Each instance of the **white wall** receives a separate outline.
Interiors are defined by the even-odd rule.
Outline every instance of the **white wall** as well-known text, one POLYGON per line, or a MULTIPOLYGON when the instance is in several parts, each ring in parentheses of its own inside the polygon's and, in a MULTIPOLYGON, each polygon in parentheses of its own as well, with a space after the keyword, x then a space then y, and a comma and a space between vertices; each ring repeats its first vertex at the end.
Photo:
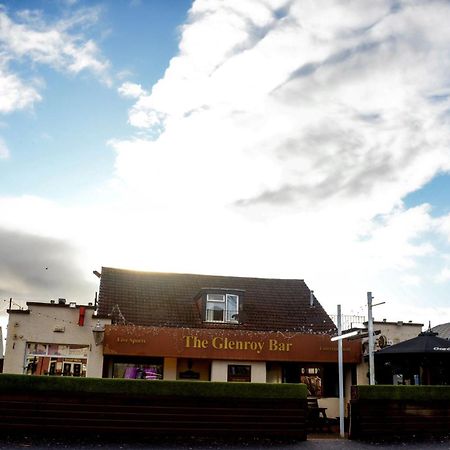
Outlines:
MULTIPOLYGON (((90 350, 88 356, 86 377, 102 377, 103 353, 103 345, 95 346, 92 330, 99 319, 93 316, 93 307, 87 307, 83 326, 78 326, 79 307, 72 308, 68 305, 48 304, 30 304, 28 310, 11 310, 9 313, 3 373, 23 374, 27 342, 32 342, 52 344, 72 344, 89 346, 90 350), (55 328, 64 329, 64 332, 54 332, 55 328)), ((101 319, 100 323, 109 324, 110 320, 101 319)))
POLYGON ((219 381, 226 382, 228 375, 228 365, 251 365, 251 382, 266 383, 266 362, 257 362, 235 361, 219 361, 215 360, 217 361, 212 361, 211 368, 211 381, 219 381))
POLYGON ((2 329, 0 326, 0 358, 3 358, 3 351, 4 353, 3 347, 4 349, 3 342, 3 338, 2 329))

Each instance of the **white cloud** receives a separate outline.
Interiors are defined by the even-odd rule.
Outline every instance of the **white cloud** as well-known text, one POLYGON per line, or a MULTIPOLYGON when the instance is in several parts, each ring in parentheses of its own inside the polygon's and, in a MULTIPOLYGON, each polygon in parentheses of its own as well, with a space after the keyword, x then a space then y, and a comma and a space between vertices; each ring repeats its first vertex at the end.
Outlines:
POLYGON ((0 113, 9 113, 16 110, 24 109, 31 106, 36 102, 41 100, 41 96, 33 86, 28 86, 15 75, 0 68, 0 113))
POLYGON ((8 158, 10 154, 9 149, 3 138, 0 137, 0 159, 6 159, 8 158))
POLYGON ((16 64, 36 64, 47 65, 59 71, 72 74, 78 74, 83 71, 89 71, 99 78, 103 82, 110 85, 111 81, 108 74, 109 62, 102 56, 95 42, 91 39, 87 39, 78 30, 95 22, 98 18, 98 9, 82 9, 70 16, 54 23, 46 23, 39 11, 24 10, 18 12, 16 21, 9 16, 6 9, 0 8, 0 113, 6 113, 30 107, 36 102, 42 99, 35 82, 23 79, 13 68, 12 61, 16 64))
POLYGON ((440 283, 442 283, 450 281, 450 268, 448 267, 444 267, 436 277, 436 281, 440 283))
POLYGON ((422 186, 439 171, 450 169, 448 116, 450 55, 450 33, 444 19, 450 14, 450 5, 437 2, 399 2, 395 9, 387 0, 366 5, 359 2, 316 2, 240 1, 223 3, 198 0, 193 4, 187 24, 183 27, 179 55, 173 58, 163 78, 148 93, 135 89, 136 102, 129 112, 129 122, 138 128, 156 131, 153 140, 132 138, 110 141, 117 153, 116 174, 131 204, 145 204, 146 211, 133 217, 142 225, 141 234, 150 228, 159 238, 148 250, 166 271, 195 267, 204 272, 307 277, 325 301, 353 302, 363 298, 368 285, 396 293, 398 305, 417 304, 423 300, 412 289, 423 292, 427 277, 420 273, 424 259, 436 255, 436 243, 428 238, 435 225, 426 205, 406 211, 401 198, 422 186), (176 223, 184 228, 178 239, 176 223), (167 250, 173 245, 179 252, 167 250))
POLYGON ((118 89, 118 93, 122 96, 126 98, 138 98, 143 95, 145 95, 145 92, 140 84, 137 84, 129 82, 124 82, 118 89))
POLYGON ((7 58, 13 58, 26 57, 35 62, 49 65, 59 70, 71 72, 76 74, 83 70, 89 70, 105 79, 109 63, 99 56, 99 51, 96 45, 92 40, 83 38, 80 34, 70 32, 72 28, 81 24, 88 23, 97 18, 97 10, 85 11, 81 14, 77 14, 69 19, 62 20, 54 24, 46 24, 38 13, 22 15, 22 22, 14 22, 4 11, 0 11, 0 41, 3 51, 6 52, 7 58))
POLYGON ((109 265, 150 270, 213 273, 235 275, 304 278, 330 312, 342 303, 345 314, 364 306, 367 290, 372 290, 377 298, 389 299, 389 318, 422 320, 421 312, 443 318, 450 310, 441 306, 445 298, 433 298, 436 307, 423 306, 427 286, 437 272, 424 271, 427 258, 436 257, 438 242, 429 239, 429 234, 441 226, 430 215, 428 205, 405 209, 402 198, 428 181, 437 171, 450 169, 448 151, 450 140, 448 125, 448 81, 450 34, 444 18, 450 14, 450 5, 437 2, 400 2, 394 11, 391 2, 293 2, 250 0, 217 2, 196 0, 182 32, 179 55, 173 58, 163 78, 147 93, 139 84, 123 83, 118 94, 137 99, 129 112, 129 123, 153 134, 153 139, 132 136, 108 142, 116 153, 115 203, 68 211, 38 199, 12 199, 0 206, 11 228, 26 223, 24 232, 36 229, 41 235, 49 232, 81 244, 87 266, 109 265), (85 223, 82 217, 96 217, 85 223))
POLYGON ((153 156, 129 151, 121 154, 120 162, 128 166, 132 165, 147 179, 146 172, 138 169, 146 158, 161 158, 158 181, 149 181, 150 185, 160 183, 167 188, 162 177, 166 170, 174 170, 172 162, 189 158, 189 182, 184 184, 183 192, 190 196, 189 188, 200 194, 199 201, 208 201, 223 195, 224 185, 212 182, 205 191, 201 185, 208 175, 227 177, 225 170, 233 169, 233 186, 227 186, 226 200, 247 207, 258 205, 308 208, 322 203, 348 200, 357 203, 360 214, 368 217, 392 210, 403 196, 425 183, 439 170, 449 168, 448 149, 450 138, 444 114, 450 102, 433 102, 429 96, 448 85, 446 73, 450 66, 447 50, 450 39, 447 32, 435 37, 434 31, 450 7, 442 4, 406 3, 394 12, 390 10, 391 2, 380 2, 368 8, 357 3, 347 4, 324 2, 320 6, 296 1, 283 12, 281 2, 232 2, 226 4, 196 1, 191 11, 190 20, 183 30, 179 56, 173 58, 165 75, 153 88, 151 94, 142 93, 130 111, 129 122, 137 127, 165 129, 165 133, 152 148, 153 156), (171 152, 169 160, 160 154, 171 152), (251 170, 251 177, 243 175, 251 170))

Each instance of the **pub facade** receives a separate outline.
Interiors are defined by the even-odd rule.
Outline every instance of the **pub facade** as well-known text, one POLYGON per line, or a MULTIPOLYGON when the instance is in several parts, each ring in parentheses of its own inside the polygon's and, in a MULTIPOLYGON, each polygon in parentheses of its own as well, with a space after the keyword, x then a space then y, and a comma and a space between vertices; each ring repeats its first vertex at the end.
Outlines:
MULTIPOLYGON (((310 396, 317 397, 321 407, 327 407, 329 417, 338 416, 338 384, 337 343, 329 340, 336 332, 335 325, 304 281, 295 279, 274 279, 185 274, 142 272, 104 267, 101 273, 95 272, 100 278, 98 301, 81 306, 61 299, 49 303, 27 302, 27 309, 10 307, 4 372, 33 375, 119 378, 153 380, 193 380, 217 382, 306 383, 310 396)), ((361 361, 361 343, 357 341, 343 341, 345 396, 349 398, 350 384, 357 384, 357 366, 361 361)))
MULTIPOLYGON (((251 278, 185 274, 142 272, 103 267, 101 274, 97 318, 112 322, 106 326, 103 341, 103 377, 124 378, 236 382, 305 383, 311 396, 319 397, 322 405, 328 407, 331 414, 338 409, 338 383, 337 344, 329 340, 336 332, 335 325, 303 280, 251 278)), ((344 345, 345 383, 347 387, 356 382, 356 366, 361 362, 361 344, 357 341, 346 341, 344 345)))

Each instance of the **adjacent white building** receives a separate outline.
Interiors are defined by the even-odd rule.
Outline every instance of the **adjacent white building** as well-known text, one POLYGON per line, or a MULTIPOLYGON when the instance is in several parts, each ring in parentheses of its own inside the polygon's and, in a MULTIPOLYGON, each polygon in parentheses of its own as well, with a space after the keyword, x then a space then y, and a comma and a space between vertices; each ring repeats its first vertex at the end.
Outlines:
MULTIPOLYGON (((94 306, 90 303, 86 305, 78 305, 70 303, 63 299, 49 303, 27 302, 27 309, 8 309, 9 316, 3 372, 14 374, 56 375, 90 377, 102 377, 103 356, 102 347, 95 344, 93 330, 98 321, 94 313, 94 306)), ((110 323, 108 319, 101 319, 99 323, 104 324, 110 323)))
POLYGON ((3 338, 2 329, 0 326, 0 374, 3 370, 3 363, 4 357, 3 344, 3 338))

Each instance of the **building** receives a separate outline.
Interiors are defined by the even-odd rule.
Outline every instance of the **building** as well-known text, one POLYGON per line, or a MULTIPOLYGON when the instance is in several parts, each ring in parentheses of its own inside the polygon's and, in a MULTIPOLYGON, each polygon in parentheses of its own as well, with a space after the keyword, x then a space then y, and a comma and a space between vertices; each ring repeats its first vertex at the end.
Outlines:
MULTIPOLYGON (((305 383, 311 396, 318 397, 321 407, 328 408, 328 417, 338 416, 338 384, 337 343, 329 340, 336 332, 335 325, 303 280, 236 277, 184 274, 141 272, 103 267, 100 277, 98 304, 79 305, 63 300, 47 303, 27 302, 27 309, 10 309, 4 369, 5 373, 23 373, 33 375, 78 376, 120 378, 278 383, 305 383)), ((356 384, 356 368, 361 359, 361 343, 357 341, 344 341, 344 363, 346 398, 350 393, 350 384, 356 384)))
POLYGON ((0 373, 4 372, 3 371, 4 354, 3 351, 3 338, 2 329, 0 326, 0 373))
MULTIPOLYGON (((95 344, 93 330, 98 320, 94 315, 94 305, 91 303, 87 305, 77 305, 73 302, 69 303, 63 298, 49 303, 27 302, 27 309, 8 309, 9 318, 6 343, 3 373, 40 375, 95 377, 101 377, 102 373, 103 360, 102 347, 95 344)), ((103 324, 110 323, 110 320, 101 320, 103 324)))
MULTIPOLYGON (((112 322, 112 326, 106 326, 103 345, 104 361, 103 377, 162 379, 171 380, 236 381, 247 382, 294 383, 303 382, 307 384, 310 394, 321 398, 321 405, 328 408, 331 416, 338 415, 338 385, 337 344, 329 340, 336 331, 335 326, 318 301, 303 280, 250 278, 184 274, 140 272, 103 267, 101 274, 98 317, 112 322)), ((344 354, 346 386, 355 383, 356 365, 361 359, 361 343, 356 341, 344 342, 344 354)))

